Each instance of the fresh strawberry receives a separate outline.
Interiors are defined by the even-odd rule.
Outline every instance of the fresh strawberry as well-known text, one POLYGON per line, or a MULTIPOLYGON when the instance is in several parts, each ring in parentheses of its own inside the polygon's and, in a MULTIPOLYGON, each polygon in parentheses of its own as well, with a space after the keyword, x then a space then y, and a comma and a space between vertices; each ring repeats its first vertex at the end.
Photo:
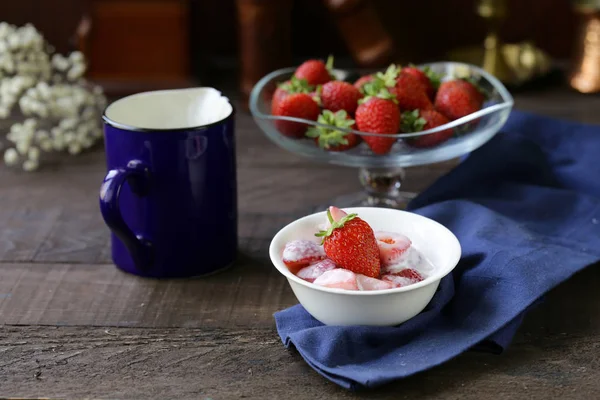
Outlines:
POLYGON ((372 75, 366 75, 361 77, 353 84, 353 85, 363 93, 362 91, 363 87, 366 83, 371 82, 374 78, 374 76, 372 75))
MULTIPOLYGON (((393 134, 397 133, 400 125, 400 113, 392 95, 385 88, 380 90, 378 96, 368 96, 361 100, 356 112, 355 117, 358 130, 364 132, 382 134, 393 134)), ((397 139, 378 136, 368 136, 364 135, 363 139, 375 154, 387 154, 397 139)))
POLYGON ((471 93, 472 96, 479 105, 480 109, 482 107, 484 102, 486 98, 486 93, 482 88, 478 86, 474 79, 470 77, 465 78, 460 78, 458 84, 461 85, 466 90, 471 93))
POLYGON ((407 67, 404 67, 401 71, 401 73, 410 75, 417 79, 423 86, 429 99, 432 101, 435 99, 435 93, 440 84, 441 75, 434 72, 428 67, 426 67, 422 70, 415 66, 411 65, 407 67))
MULTIPOLYGON (((319 106, 311 96, 305 93, 294 93, 286 96, 278 101, 275 108, 272 112, 273 115, 300 118, 313 121, 317 120, 320 112, 319 106)), ((294 138, 302 138, 307 128, 307 124, 299 122, 280 120, 276 120, 275 124, 277 128, 283 135, 294 138)))
POLYGON ((333 151, 344 151, 354 147, 360 142, 360 137, 352 132, 346 132, 334 128, 350 129, 354 129, 355 121, 349 117, 345 110, 340 110, 335 113, 329 110, 324 110, 319 116, 317 122, 329 126, 328 128, 317 126, 310 127, 306 132, 306 136, 315 139, 316 144, 324 150, 333 151))
POLYGON ((394 265, 401 261, 402 257, 409 248, 411 247, 412 243, 410 239, 404 235, 398 233, 382 231, 376 231, 375 235, 378 245, 382 267, 394 265))
POLYGON ((331 81, 322 85, 320 96, 323 108, 330 110, 334 112, 341 110, 345 110, 348 114, 353 115, 358 105, 358 100, 363 97, 359 90, 350 83, 342 81, 331 81))
MULTIPOLYGON (((339 221, 344 217, 348 215, 346 212, 334 206, 330 206, 328 209, 334 221, 339 221)), ((331 225, 329 220, 328 215, 326 215, 324 223, 319 225, 319 230, 325 230, 325 231, 329 229, 331 225)))
POLYGON ((482 106, 485 97, 470 83, 461 79, 457 79, 444 82, 440 86, 436 95, 435 102, 435 108, 450 120, 455 120, 478 111, 482 106))
POLYGON ((334 262, 328 259, 325 259, 317 263, 301 269, 296 273, 298 277, 309 282, 312 282, 324 273, 328 271, 337 268, 334 262))
POLYGON ((416 283, 418 283, 412 279, 411 279, 404 277, 394 275, 386 274, 387 275, 382 275, 381 280, 388 282, 392 284, 394 288, 398 288, 407 286, 416 283))
MULTIPOLYGON (((415 110, 411 112, 402 113, 401 130, 406 133, 415 132, 432 129, 450 122, 444 115, 434 110, 415 110)), ((406 143, 414 147, 418 147, 422 148, 435 146, 449 139, 453 136, 453 129, 446 129, 444 130, 427 134, 422 136, 418 136, 404 139, 406 143)))
POLYGON ((272 113, 277 107, 280 101, 284 98, 289 94, 298 93, 306 93, 310 94, 315 92, 315 87, 308 84, 306 80, 297 78, 292 76, 290 80, 284 82, 278 85, 272 97, 271 102, 271 109, 272 113))
POLYGON ((394 287, 393 283, 375 278, 369 277, 360 274, 356 274, 358 290, 379 290, 390 289, 394 287))
POLYGON ((331 227, 326 231, 320 231, 315 236, 323 238, 323 246, 327 257, 333 261, 341 268, 370 277, 379 277, 381 267, 380 262, 379 251, 373 231, 369 225, 355 214, 350 214, 346 216, 339 221, 334 221, 329 210, 327 212, 331 227))
POLYGON ((295 71, 294 75, 299 79, 304 79, 311 85, 315 85, 324 84, 333 79, 331 72, 333 65, 333 57, 330 56, 325 64, 323 61, 314 59, 305 61, 295 71))
POLYGON ((292 273, 297 273, 300 269, 308 266, 311 264, 319 261, 325 259, 325 255, 323 247, 314 242, 305 240, 294 240, 287 243, 284 248, 282 258, 284 263, 292 273))
POLYGON ((416 78, 412 75, 405 73, 400 73, 397 78, 396 83, 396 92, 395 94, 398 102, 397 104, 401 111, 411 111, 417 109, 425 110, 433 108, 432 103, 427 94, 424 85, 416 78))
POLYGON ((314 280, 313 284, 320 286, 331 288, 350 290, 358 290, 357 275, 353 272, 345 269, 337 268, 325 272, 314 280))
POLYGON ((417 270, 409 268, 407 268, 393 274, 392 275, 400 277, 402 277, 410 279, 416 282, 422 281, 424 279, 423 277, 417 270))

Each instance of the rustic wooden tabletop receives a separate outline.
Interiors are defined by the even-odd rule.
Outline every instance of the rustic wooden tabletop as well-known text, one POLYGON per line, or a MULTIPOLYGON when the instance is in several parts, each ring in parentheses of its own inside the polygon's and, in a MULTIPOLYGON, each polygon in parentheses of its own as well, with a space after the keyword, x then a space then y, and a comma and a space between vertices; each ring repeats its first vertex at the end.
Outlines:
MULTIPOLYGON (((532 398, 596 399, 600 392, 600 319, 600 269, 591 267, 550 293, 542 305, 529 314, 511 348, 502 356, 474 353, 465 354, 440 367, 371 392, 351 393, 325 380, 305 364, 297 352, 284 348, 275 330, 272 313, 297 303, 286 282, 268 262, 266 248, 272 236, 280 227, 318 204, 328 204, 334 197, 360 191, 355 169, 313 164, 277 148, 266 139, 247 114, 239 112, 237 122, 241 256, 235 268, 205 279, 162 281, 143 279, 121 273, 111 264, 108 233, 98 211, 97 192, 104 173, 104 161, 101 149, 30 174, 0 169, 0 397, 260 399, 269 398, 413 398, 419 396, 437 399, 532 398)), ((585 122, 600 123, 600 98, 579 95, 562 88, 515 96, 517 108, 585 122)), ((411 170, 407 185, 412 190, 421 190, 452 166, 453 162, 411 170)))

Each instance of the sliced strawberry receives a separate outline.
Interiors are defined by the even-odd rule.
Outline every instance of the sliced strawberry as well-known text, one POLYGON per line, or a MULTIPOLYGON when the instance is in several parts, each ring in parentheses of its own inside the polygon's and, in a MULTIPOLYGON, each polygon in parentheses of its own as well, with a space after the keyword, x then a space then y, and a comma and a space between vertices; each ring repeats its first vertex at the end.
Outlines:
POLYGON ((319 276, 313 283, 317 285, 325 287, 342 289, 349 290, 358 290, 357 279, 356 274, 351 271, 344 269, 337 268, 326 272, 319 276))
POLYGON ((370 277, 365 276, 357 273, 357 281, 358 289, 364 291, 389 289, 395 286, 390 282, 370 277))
POLYGON ((301 269, 296 273, 298 277, 309 282, 312 282, 324 273, 331 270, 335 269, 336 265, 333 261, 328 259, 325 259, 317 263, 301 269))
POLYGON ((315 235, 323 238, 323 246, 327 257, 334 261, 340 267, 361 274, 371 277, 378 277, 380 273, 380 262, 379 251, 373 231, 369 225, 355 214, 350 214, 344 217, 339 221, 334 221, 330 211, 328 209, 327 213, 331 226, 327 231, 321 231, 315 235))
POLYGON ((314 242, 306 240, 294 240, 287 243, 284 248, 282 257, 284 263, 292 273, 297 273, 302 268, 326 258, 326 257, 323 247, 314 242))
POLYGON ((384 281, 392 284, 394 288, 398 288, 407 286, 416 282, 411 279, 404 277, 393 275, 384 275, 380 278, 384 281))
POLYGON ((407 268, 393 274, 391 275, 407 278, 412 280, 416 282, 422 281, 424 279, 422 275, 416 270, 411 268, 407 268))
POLYGON ((317 145, 323 149, 329 151, 344 151, 355 147, 360 141, 360 137, 352 132, 346 132, 334 128, 350 129, 354 129, 355 121, 349 117, 345 110, 340 110, 334 113, 329 110, 324 110, 318 117, 317 122, 328 126, 327 128, 319 126, 314 126, 309 128, 306 133, 306 137, 314 138, 317 145))
POLYGON ((382 231, 378 231, 374 233, 377 242, 381 261, 383 266, 393 265, 398 263, 403 255, 410 247, 412 243, 410 239, 404 235, 398 233, 382 231))

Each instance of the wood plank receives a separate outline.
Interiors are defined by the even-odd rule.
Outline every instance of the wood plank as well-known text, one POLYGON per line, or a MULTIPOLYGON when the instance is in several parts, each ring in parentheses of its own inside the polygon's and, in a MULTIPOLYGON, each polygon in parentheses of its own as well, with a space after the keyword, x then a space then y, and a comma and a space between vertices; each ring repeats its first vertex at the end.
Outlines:
POLYGON ((327 381, 309 368, 294 350, 285 350, 273 330, 150 329, 88 327, 19 327, 4 327, 0 334, 0 390, 6 397, 115 398, 186 398, 217 399, 245 398, 250 399, 280 398, 341 399, 357 398, 392 399, 426 398, 431 399, 511 399, 518 398, 537 399, 560 398, 568 400, 596 398, 600 384, 599 356, 593 349, 600 346, 599 335, 576 336, 553 333, 520 338, 506 354, 499 356, 477 353, 466 353, 439 367, 373 391, 351 393, 327 381))

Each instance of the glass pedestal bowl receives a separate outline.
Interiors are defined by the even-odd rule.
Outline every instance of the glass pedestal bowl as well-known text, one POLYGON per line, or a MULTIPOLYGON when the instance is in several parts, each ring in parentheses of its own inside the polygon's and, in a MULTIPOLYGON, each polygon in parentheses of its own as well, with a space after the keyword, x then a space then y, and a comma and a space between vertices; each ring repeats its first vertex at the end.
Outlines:
MULTIPOLYGON (((326 126, 313 121, 296 118, 271 115, 271 97, 278 83, 286 81, 293 75, 295 68, 287 68, 274 71, 264 77, 256 84, 251 93, 249 107, 254 119, 270 140, 285 150, 319 162, 358 168, 360 181, 366 194, 359 200, 342 206, 363 205, 397 208, 403 208, 414 195, 401 190, 406 167, 419 166, 441 162, 462 156, 480 147, 493 137, 505 124, 513 105, 513 98, 499 80, 479 67, 469 64, 453 62, 436 62, 417 66, 421 68, 427 67, 443 76, 442 80, 454 78, 470 77, 486 92, 487 98, 481 110, 436 128, 414 133, 402 133, 391 135, 375 134, 346 129, 341 130, 354 133, 362 136, 378 136, 393 137, 397 139, 390 152, 384 155, 374 154, 365 142, 352 149, 341 152, 331 152, 319 148, 311 138, 296 139, 285 136, 279 132, 276 126, 276 120, 302 122, 310 126, 326 126), (416 148, 404 143, 406 138, 428 135, 451 128, 455 133, 452 138, 432 148, 416 148)), ((353 82, 365 73, 349 70, 333 70, 337 79, 353 82)))

